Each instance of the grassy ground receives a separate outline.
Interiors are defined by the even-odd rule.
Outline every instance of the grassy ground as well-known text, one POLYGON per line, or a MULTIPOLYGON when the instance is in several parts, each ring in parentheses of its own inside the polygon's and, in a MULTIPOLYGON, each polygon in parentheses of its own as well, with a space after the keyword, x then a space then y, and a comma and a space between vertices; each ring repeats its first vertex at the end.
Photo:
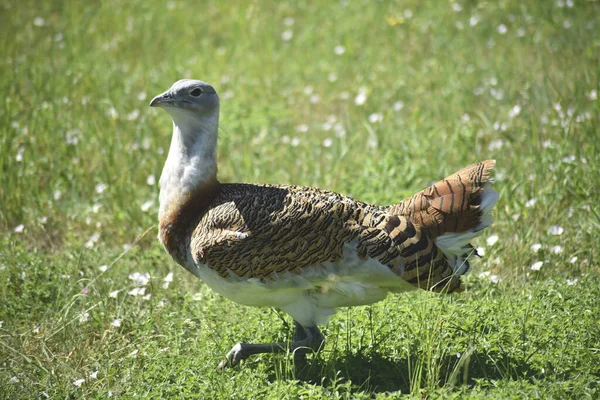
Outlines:
POLYGON ((425 397, 476 398, 598 398, 600 394, 600 215, 597 207, 600 179, 600 22, 598 1, 366 1, 276 3, 267 1, 185 2, 156 0, 112 2, 51 1, 32 3, 0 1, 0 91, 0 232, 0 398, 30 398, 372 398, 425 397), (476 160, 496 157, 497 223, 476 243, 486 254, 475 266, 465 293, 446 297, 423 292, 394 296, 374 306, 342 310, 323 330, 327 341, 323 351, 298 366, 286 355, 255 357, 234 370, 218 371, 214 368, 235 341, 287 340, 292 322, 275 310, 243 308, 222 298, 173 263, 156 242, 157 182, 172 131, 168 115, 147 107, 150 98, 184 76, 212 82, 221 94, 220 179, 226 181, 286 183, 321 186, 379 204, 391 203, 476 160))

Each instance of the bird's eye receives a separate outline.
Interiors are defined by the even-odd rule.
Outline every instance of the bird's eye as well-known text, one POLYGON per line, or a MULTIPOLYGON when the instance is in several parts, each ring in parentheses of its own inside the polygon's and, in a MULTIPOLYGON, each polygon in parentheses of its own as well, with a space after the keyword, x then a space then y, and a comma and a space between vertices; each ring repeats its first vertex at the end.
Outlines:
POLYGON ((202 94, 202 90, 198 88, 194 88, 196 89, 193 89, 190 93, 191 96, 197 97, 201 95, 202 94))

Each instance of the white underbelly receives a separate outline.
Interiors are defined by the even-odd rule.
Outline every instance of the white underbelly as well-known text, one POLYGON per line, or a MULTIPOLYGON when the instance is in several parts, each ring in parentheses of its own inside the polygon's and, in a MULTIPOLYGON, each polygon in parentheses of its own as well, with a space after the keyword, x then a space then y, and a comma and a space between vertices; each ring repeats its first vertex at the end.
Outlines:
POLYGON ((197 265, 189 269, 214 290, 232 301, 249 306, 274 306, 282 309, 303 325, 325 324, 329 316, 335 313, 335 308, 339 307, 365 305, 383 300, 389 292, 402 292, 416 289, 386 266, 373 259, 360 259, 356 253, 356 244, 350 243, 345 246, 343 259, 338 263, 323 263, 307 269, 300 273, 283 273, 272 279, 264 282, 256 278, 241 278, 235 277, 223 278, 206 265, 197 265))

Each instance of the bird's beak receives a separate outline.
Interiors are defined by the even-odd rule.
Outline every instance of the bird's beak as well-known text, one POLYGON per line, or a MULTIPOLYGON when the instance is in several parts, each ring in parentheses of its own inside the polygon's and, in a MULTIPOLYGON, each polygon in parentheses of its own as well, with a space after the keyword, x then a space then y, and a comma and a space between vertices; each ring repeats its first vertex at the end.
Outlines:
POLYGON ((170 100, 170 96, 167 91, 153 98, 150 103, 150 107, 156 107, 161 105, 170 100))

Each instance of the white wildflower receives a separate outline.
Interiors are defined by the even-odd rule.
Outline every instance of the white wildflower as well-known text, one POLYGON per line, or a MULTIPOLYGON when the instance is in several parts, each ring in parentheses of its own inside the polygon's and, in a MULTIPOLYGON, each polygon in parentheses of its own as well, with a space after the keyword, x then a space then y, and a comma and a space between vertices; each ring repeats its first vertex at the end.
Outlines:
POLYGON ((38 16, 39 17, 34 18, 33 22, 34 26, 39 27, 43 27, 45 24, 46 23, 44 19, 43 18, 38 16))
POLYGON ((502 35, 503 35, 507 32, 507 28, 506 25, 502 24, 497 27, 497 32, 502 35))
POLYGON ((144 287, 136 287, 128 292, 129 295, 136 296, 143 296, 145 293, 146 288, 144 287))
POLYGON ((332 146, 332 139, 330 138, 326 138, 323 142, 323 146, 327 148, 332 146))
POLYGON ((517 104, 509 111, 508 115, 511 119, 519 115, 521 111, 521 106, 517 104))
POLYGON ((79 318, 79 322, 87 322, 89 318, 89 313, 85 312, 86 313, 81 314, 79 318))
POLYGON ((99 239, 100 237, 100 233, 96 232, 98 233, 94 233, 88 240, 85 245, 85 247, 89 249, 93 248, 96 243, 99 239))
POLYGON ((490 246, 494 246, 492 245, 496 244, 499 239, 500 238, 496 235, 491 235, 493 236, 488 237, 486 241, 487 245, 490 246))
POLYGON ((140 112, 138 109, 134 109, 133 111, 128 114, 127 113, 126 119, 130 121, 134 121, 137 120, 140 114, 140 112))
POLYGON ((362 89, 360 89, 354 100, 355 104, 360 106, 365 104, 365 103, 367 99, 367 95, 366 90, 362 89))
POLYGON ((293 36, 293 32, 290 30, 285 30, 281 35, 282 40, 287 41, 291 40, 293 36))
POLYGON ((532 198, 525 203, 525 207, 530 208, 534 206, 536 204, 537 200, 536 198, 532 198))
POLYGON ((131 357, 132 357, 138 354, 139 350, 137 349, 133 350, 129 355, 131 357))
POLYGON ((496 139, 498 140, 493 140, 489 143, 488 148, 489 151, 493 151, 499 149, 503 147, 504 143, 502 139, 496 139))
POLYGON ((75 385, 77 387, 81 387, 81 386, 85 381, 85 379, 79 379, 75 381, 74 380, 73 385, 75 385))
POLYGON ((567 282, 566 280, 567 285, 571 286, 575 284, 578 280, 578 278, 574 278, 572 279, 567 279, 567 282))
POLYGON ((110 325, 114 327, 120 327, 121 325, 121 319, 116 319, 112 321, 110 325))
POLYGON ((136 281, 139 287, 140 286, 144 286, 149 282, 150 278, 150 274, 148 272, 142 273, 136 272, 131 274, 127 277, 131 280, 136 281))
POLYGON ((597 99, 597 90, 591 90, 588 94, 587 96, 588 100, 592 101, 597 99))
POLYGON ((108 186, 104 183, 98 183, 95 187, 95 189, 96 193, 100 194, 102 193, 106 190, 108 186))
POLYGON ((561 227, 557 225, 552 225, 549 229, 549 233, 553 235, 562 235, 564 231, 565 230, 561 227))
POLYGON ((294 18, 290 17, 287 17, 283 19, 283 22, 285 26, 290 26, 294 25, 294 18))
POLYGON ((16 233, 22 233, 24 231, 25 227, 25 225, 24 224, 20 224, 14 228, 13 231, 16 233))
POLYGON ((147 293, 144 297, 143 295, 143 300, 150 300, 151 296, 150 292, 148 295, 147 293))
POLYGON ((144 202, 140 207, 143 212, 147 212, 153 206, 154 202, 153 200, 149 200, 145 202, 144 202))
POLYGON ((297 137, 293 137, 291 140, 290 145, 293 147, 297 147, 300 143, 300 139, 297 137))
POLYGON ((485 248, 483 247, 478 247, 474 250, 476 250, 476 254, 480 256, 484 256, 486 252, 485 248))
POLYGON ((554 246, 550 247, 549 251, 555 254, 559 254, 562 253, 563 249, 561 246, 557 245, 558 246, 554 246))
POLYGON ((456 3, 456 2, 452 4, 452 7, 455 12, 460 12, 462 10, 462 6, 458 3, 456 3))
POLYGON ((542 245, 538 243, 531 245, 530 249, 535 252, 539 251, 542 247, 542 245))
POLYGON ((368 119, 371 124, 379 122, 383 120, 383 114, 379 113, 374 113, 370 115, 368 119))
POLYGON ((59 190, 56 190, 53 195, 54 200, 57 201, 61 198, 62 194, 63 193, 59 190))
POLYGON ((499 283, 501 279, 496 275, 492 275, 488 278, 494 283, 499 283))
POLYGON ((489 277, 491 275, 491 271, 485 271, 483 272, 482 272, 477 276, 482 279, 489 277))
POLYGON ((332 72, 328 74, 328 81, 330 82, 334 82, 338 79, 337 74, 336 74, 332 72))
POLYGON ((102 272, 106 272, 108 270, 108 266, 106 265, 101 265, 103 266, 99 266, 98 269, 102 272))
POLYGON ((405 9, 407 10, 404 10, 403 14, 404 18, 408 19, 412 18, 413 14, 411 10, 409 9, 405 9))
POLYGON ((473 27, 474 26, 478 24, 479 20, 479 18, 478 17, 473 15, 473 16, 470 17, 469 21, 469 25, 473 27))
POLYGON ((109 293, 109 297, 113 298, 117 298, 117 296, 120 290, 117 290, 113 291, 109 293))
POLYGON ((89 378, 90 379, 95 379, 93 380, 97 379, 98 372, 97 370, 90 373, 89 378))
POLYGON ((574 257, 570 258, 569 263, 574 264, 576 261, 577 263, 578 257, 576 256, 572 256, 574 257))
POLYGON ((539 271, 541 268, 544 262, 543 261, 539 261, 532 264, 531 269, 531 270, 535 271, 539 271))
POLYGON ((341 45, 337 45, 336 47, 335 45, 334 51, 336 55, 341 55, 345 53, 345 47, 341 45))
POLYGON ((173 281, 173 274, 171 271, 163 280, 164 282, 162 286, 165 289, 167 289, 172 281, 173 281))
POLYGON ((18 383, 20 381, 18 377, 19 376, 13 376, 9 381, 9 383, 18 383))
POLYGON ((140 92, 137 97, 139 99, 137 100, 144 101, 147 97, 147 93, 145 92, 140 92))
POLYGON ((301 124, 296 126, 296 130, 297 132, 301 132, 303 133, 308 131, 308 126, 305 124, 301 124))
POLYGON ((402 101, 398 101, 393 104, 393 110, 395 111, 399 111, 403 109, 404 107, 404 103, 402 101))

